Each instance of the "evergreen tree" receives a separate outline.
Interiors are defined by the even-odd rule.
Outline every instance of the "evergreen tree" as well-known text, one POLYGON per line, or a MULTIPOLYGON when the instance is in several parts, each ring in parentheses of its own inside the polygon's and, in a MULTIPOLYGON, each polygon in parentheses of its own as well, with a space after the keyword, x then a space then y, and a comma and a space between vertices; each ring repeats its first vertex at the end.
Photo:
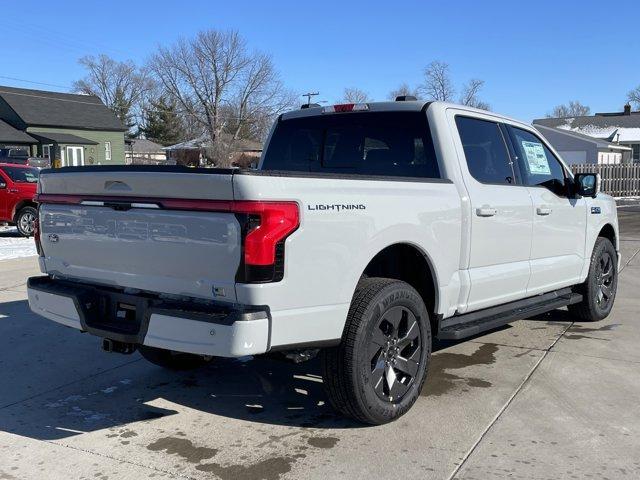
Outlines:
POLYGON ((139 134, 143 134, 147 138, 163 145, 169 145, 177 143, 186 139, 186 136, 183 124, 175 103, 162 96, 157 100, 151 102, 144 115, 144 126, 140 128, 139 134))

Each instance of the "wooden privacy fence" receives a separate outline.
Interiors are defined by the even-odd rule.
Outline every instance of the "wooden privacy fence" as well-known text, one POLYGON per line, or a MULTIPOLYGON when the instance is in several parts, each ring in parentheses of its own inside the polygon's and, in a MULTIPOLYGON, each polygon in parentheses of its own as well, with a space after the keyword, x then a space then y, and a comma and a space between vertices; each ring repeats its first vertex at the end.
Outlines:
POLYGON ((606 193, 616 197, 633 196, 640 196, 640 164, 631 165, 623 164, 616 165, 598 164, 579 164, 569 166, 575 174, 580 173, 599 173, 602 181, 601 186, 601 190, 606 193))

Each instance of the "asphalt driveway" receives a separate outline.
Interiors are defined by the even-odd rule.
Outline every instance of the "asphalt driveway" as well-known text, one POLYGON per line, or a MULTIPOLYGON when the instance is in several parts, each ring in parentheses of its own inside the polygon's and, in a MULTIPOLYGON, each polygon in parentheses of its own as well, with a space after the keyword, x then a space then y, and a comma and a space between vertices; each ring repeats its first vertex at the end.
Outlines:
POLYGON ((192 478, 253 479, 304 478, 528 478, 640 478, 640 208, 620 208, 623 262, 617 301, 611 317, 596 324, 575 323, 563 310, 526 320, 465 342, 437 345, 425 390, 414 408, 396 423, 380 427, 366 427, 337 417, 325 403, 317 362, 294 365, 264 358, 220 361, 194 372, 172 373, 146 363, 138 354, 123 356, 99 351, 99 340, 44 320, 28 312, 24 284, 26 276, 38 273, 34 257, 0 261, 0 479, 84 478, 89 479, 192 478))

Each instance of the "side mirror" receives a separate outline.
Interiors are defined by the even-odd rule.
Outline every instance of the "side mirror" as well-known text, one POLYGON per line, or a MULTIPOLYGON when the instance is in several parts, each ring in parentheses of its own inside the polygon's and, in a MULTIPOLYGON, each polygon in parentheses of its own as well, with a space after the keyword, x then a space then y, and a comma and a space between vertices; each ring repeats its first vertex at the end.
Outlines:
POLYGON ((4 181, 0 180, 0 189, 5 189, 7 185, 6 184, 4 181))
POLYGON ((575 175, 574 180, 576 189, 576 193, 582 196, 595 198, 600 191, 600 175, 591 173, 583 173, 575 175))

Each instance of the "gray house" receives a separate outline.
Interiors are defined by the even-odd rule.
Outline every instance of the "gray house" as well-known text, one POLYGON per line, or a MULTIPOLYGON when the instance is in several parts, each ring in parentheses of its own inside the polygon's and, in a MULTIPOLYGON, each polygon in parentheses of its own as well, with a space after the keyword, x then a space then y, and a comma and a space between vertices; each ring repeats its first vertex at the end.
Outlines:
POLYGON ((631 106, 626 104, 622 112, 597 113, 591 116, 582 116, 559 118, 547 118, 537 119, 533 121, 534 126, 552 127, 585 135, 628 147, 632 149, 632 161, 640 164, 640 111, 631 111, 631 106))
MULTIPOLYGON (((202 165, 204 160, 206 151, 211 148, 211 143, 207 135, 177 144, 165 147, 163 148, 167 153, 167 160, 175 163, 179 165, 192 166, 198 166, 202 165)), ((260 142, 246 139, 233 139, 233 135, 223 132, 219 135, 224 146, 227 146, 229 151, 229 165, 247 168, 252 164, 256 165, 259 160, 264 145, 260 142)))
MULTIPOLYGON (((166 152, 163 150, 163 146, 148 139, 133 138, 131 139, 126 139, 125 142, 126 149, 125 154, 126 164, 143 164, 158 165, 167 164, 166 152)), ((174 162, 168 164, 176 164, 174 162)))
POLYGON ((551 144, 558 152, 566 163, 571 165, 582 164, 613 164, 630 163, 632 154, 632 148, 565 129, 550 127, 538 124, 533 125, 551 144))

